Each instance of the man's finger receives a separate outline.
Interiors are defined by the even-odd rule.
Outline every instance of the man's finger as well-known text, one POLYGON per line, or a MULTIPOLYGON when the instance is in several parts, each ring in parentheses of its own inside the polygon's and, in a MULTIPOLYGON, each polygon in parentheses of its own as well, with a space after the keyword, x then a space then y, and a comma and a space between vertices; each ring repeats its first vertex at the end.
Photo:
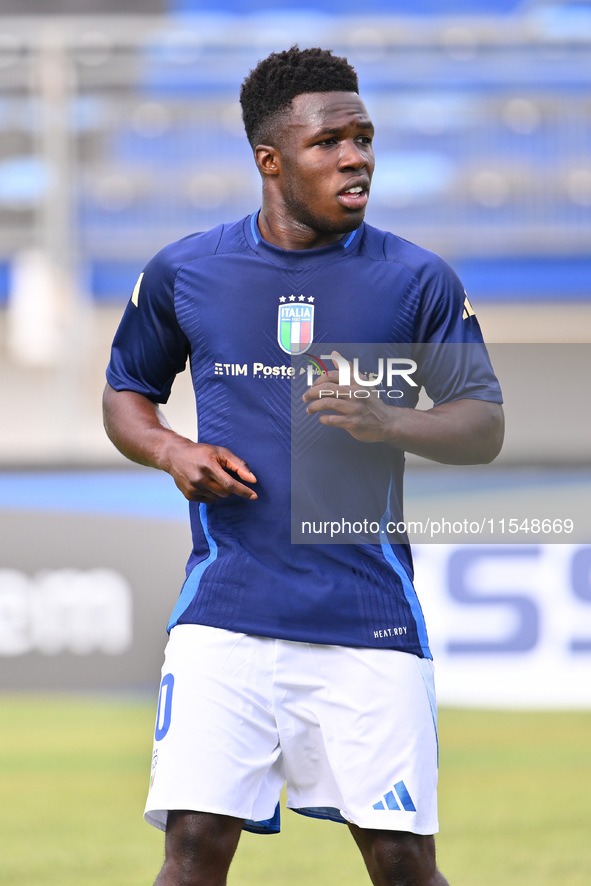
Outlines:
POLYGON ((328 397, 315 400, 309 404, 306 410, 308 414, 314 414, 324 412, 347 414, 358 409, 357 404, 348 399, 337 399, 337 396, 328 397))
POLYGON ((212 478, 216 481, 221 490, 221 495, 227 496, 233 494, 249 499, 257 499, 257 494, 252 489, 239 482, 236 478, 231 476, 227 471, 231 471, 239 477, 249 483, 256 483, 257 479, 244 460, 237 457, 230 450, 220 449, 216 451, 216 464, 211 467, 212 478))
POLYGON ((336 373, 330 373, 316 380, 312 386, 306 390, 301 399, 306 402, 320 398, 320 391, 326 391, 330 390, 334 392, 338 387, 338 377, 336 373))
POLYGON ((235 473, 242 479, 248 482, 257 483, 257 478, 244 460, 237 457, 231 451, 222 449, 217 451, 217 455, 219 463, 222 467, 235 473))
POLYGON ((228 497, 233 494, 246 499, 254 500, 258 498, 256 492, 233 478, 228 474, 224 472, 216 473, 211 472, 208 480, 204 480, 197 483, 193 484, 190 496, 191 500, 203 501, 209 503, 228 497))

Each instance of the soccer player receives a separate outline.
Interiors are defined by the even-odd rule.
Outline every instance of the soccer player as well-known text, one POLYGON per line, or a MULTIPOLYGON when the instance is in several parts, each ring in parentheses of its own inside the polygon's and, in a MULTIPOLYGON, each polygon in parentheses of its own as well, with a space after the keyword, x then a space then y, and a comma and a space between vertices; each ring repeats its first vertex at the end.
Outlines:
MULTIPOLYGON (((342 822, 349 826, 374 884, 445 885, 435 860, 437 758, 436 709, 428 637, 414 586, 411 553, 405 543, 292 544, 290 532, 290 394, 295 384, 291 356, 323 353, 323 342, 458 344, 482 343, 478 325, 457 277, 439 257, 364 222, 374 165, 372 121, 360 97, 355 69, 328 50, 293 48, 261 60, 242 85, 241 102, 246 131, 262 181, 262 207, 247 217, 165 247, 144 269, 114 339, 104 398, 105 425, 112 442, 130 459, 168 472, 189 502, 193 541, 185 582, 171 617, 156 722, 151 784, 144 816, 165 831, 165 860, 156 885, 223 885, 243 828, 266 833, 279 830, 278 794, 287 782, 288 806, 303 814, 342 822), (168 426, 159 408, 189 359, 195 392, 199 443, 183 437, 168 426)), ((500 390, 486 358, 477 353, 461 371, 418 375, 435 402, 424 412, 379 396, 357 396, 367 377, 345 381, 336 371, 341 354, 297 399, 318 453, 325 434, 352 441, 382 463, 386 452, 390 476, 384 513, 399 513, 404 450, 446 463, 487 463, 498 454, 504 434, 500 390)))

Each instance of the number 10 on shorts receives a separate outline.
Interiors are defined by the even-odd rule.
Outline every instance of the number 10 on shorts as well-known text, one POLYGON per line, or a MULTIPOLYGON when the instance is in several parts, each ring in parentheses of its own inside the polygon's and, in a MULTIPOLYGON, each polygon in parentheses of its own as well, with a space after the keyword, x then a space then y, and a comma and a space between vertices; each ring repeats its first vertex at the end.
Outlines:
POLYGON ((174 685, 174 677, 172 673, 168 673, 162 678, 159 697, 155 731, 155 740, 160 741, 165 737, 169 729, 171 721, 172 700, 174 685))

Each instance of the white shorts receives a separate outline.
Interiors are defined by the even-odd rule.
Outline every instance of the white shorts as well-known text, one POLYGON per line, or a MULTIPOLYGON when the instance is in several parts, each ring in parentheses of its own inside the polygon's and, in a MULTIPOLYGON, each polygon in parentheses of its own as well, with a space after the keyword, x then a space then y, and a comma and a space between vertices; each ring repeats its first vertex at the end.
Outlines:
POLYGON ((278 804, 282 786, 287 783, 287 806, 303 814, 353 823, 360 827, 432 834, 438 830, 436 789, 438 755, 432 662, 401 651, 317 645, 256 637, 198 625, 174 626, 167 646, 158 708, 150 785, 144 818, 158 828, 165 829, 168 810, 189 810, 216 813, 245 819, 245 829, 263 832, 279 831, 278 804))

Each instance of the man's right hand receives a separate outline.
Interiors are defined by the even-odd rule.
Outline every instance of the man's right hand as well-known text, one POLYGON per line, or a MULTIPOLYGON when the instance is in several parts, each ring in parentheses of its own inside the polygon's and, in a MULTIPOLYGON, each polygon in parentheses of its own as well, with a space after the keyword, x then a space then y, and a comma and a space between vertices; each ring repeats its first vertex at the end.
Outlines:
POLYGON ((162 467, 170 473, 179 489, 188 500, 206 503, 211 503, 234 494, 246 499, 254 500, 258 497, 256 492, 241 482, 256 483, 256 478, 245 462, 225 447, 196 443, 180 437, 168 444, 162 467))
POLYGON ((257 483, 256 477, 245 462, 225 447, 194 442, 174 432, 169 426, 158 405, 143 395, 136 392, 124 390, 118 391, 107 384, 103 397, 103 411, 105 428, 110 439, 125 456, 138 463, 164 470, 172 476, 178 488, 188 500, 209 504, 234 494, 253 501, 258 498, 256 492, 243 483, 257 483))

